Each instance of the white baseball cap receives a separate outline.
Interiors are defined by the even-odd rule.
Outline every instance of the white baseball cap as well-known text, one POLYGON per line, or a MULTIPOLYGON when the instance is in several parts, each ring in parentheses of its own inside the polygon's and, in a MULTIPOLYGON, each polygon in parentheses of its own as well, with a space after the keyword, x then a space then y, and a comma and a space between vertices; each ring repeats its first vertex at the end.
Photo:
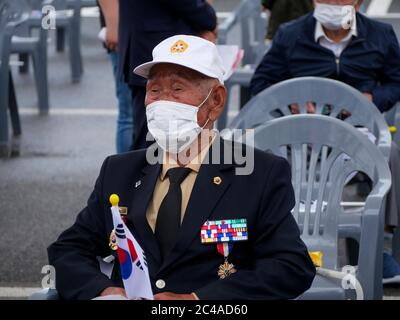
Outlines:
POLYGON ((134 73, 148 79, 151 68, 155 65, 161 63, 169 63, 187 67, 211 78, 216 78, 223 84, 225 72, 221 58, 215 45, 211 42, 200 37, 185 35, 177 35, 166 39, 157 45, 152 51, 153 60, 138 66, 134 69, 134 73))

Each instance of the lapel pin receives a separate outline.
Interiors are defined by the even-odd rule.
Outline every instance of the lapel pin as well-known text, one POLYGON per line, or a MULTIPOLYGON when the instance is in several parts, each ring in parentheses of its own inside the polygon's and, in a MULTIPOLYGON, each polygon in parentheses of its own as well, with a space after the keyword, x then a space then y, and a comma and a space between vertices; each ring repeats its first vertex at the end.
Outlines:
POLYGON ((141 180, 137 181, 135 184, 135 188, 136 188, 141 185, 141 180))
POLYGON ((213 178, 213 182, 215 185, 219 185, 223 182, 222 181, 221 177, 217 176, 213 178))

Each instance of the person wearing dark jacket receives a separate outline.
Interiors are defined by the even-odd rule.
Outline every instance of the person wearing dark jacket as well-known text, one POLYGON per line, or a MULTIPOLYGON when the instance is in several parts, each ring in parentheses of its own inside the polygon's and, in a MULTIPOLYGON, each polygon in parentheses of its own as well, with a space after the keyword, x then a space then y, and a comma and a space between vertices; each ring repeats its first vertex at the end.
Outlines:
MULTIPOLYGON (((398 41, 394 32, 392 26, 371 19, 357 12, 350 28, 344 28, 340 26, 340 10, 337 14, 337 25, 333 25, 335 15, 331 16, 318 8, 324 6, 329 0, 316 0, 317 7, 314 12, 281 26, 274 38, 272 46, 257 68, 251 82, 251 91, 254 95, 278 82, 296 77, 309 76, 332 78, 348 84, 365 94, 382 112, 391 109, 400 99, 400 50, 398 41)), ((355 1, 341 0, 342 4, 354 4, 355 1)), ((356 1, 356 10, 360 7, 363 1, 356 1)))
POLYGON ((144 104, 145 88, 145 83, 144 79, 134 74, 133 69, 143 63, 150 60, 153 48, 163 40, 173 35, 180 34, 198 35, 215 41, 216 35, 217 20, 215 11, 207 1, 203 0, 120 0, 120 19, 118 48, 119 52, 119 69, 124 81, 128 83, 131 88, 132 94, 133 115, 134 127, 132 150, 143 148, 147 147, 146 140, 147 130, 144 104))

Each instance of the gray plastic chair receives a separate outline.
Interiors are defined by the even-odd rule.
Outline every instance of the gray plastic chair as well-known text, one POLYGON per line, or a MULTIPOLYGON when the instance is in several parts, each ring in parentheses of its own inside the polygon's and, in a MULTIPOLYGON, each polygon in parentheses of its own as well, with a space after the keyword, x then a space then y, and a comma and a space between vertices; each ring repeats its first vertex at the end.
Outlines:
MULTIPOLYGON (((310 251, 323 251, 323 268, 338 270, 338 245, 339 215, 343 213, 340 203, 346 177, 352 172, 357 171, 363 172, 372 180, 373 189, 366 199, 365 209, 362 213, 360 246, 358 260, 357 276, 363 288, 365 299, 382 299, 383 219, 383 202, 391 184, 391 176, 387 162, 379 151, 365 136, 352 126, 340 120, 320 115, 300 115, 291 117, 284 117, 270 121, 264 125, 255 128, 255 147, 285 157, 290 161, 292 169, 292 181, 295 192, 296 204, 293 210, 293 214, 300 226, 302 238, 310 251), (317 199, 315 213, 310 214, 311 200, 317 199), (299 213, 300 201, 304 201, 305 209, 303 214, 299 213), (321 166, 318 175, 316 168, 320 160, 321 166), (351 159, 343 160, 342 154, 346 155, 351 159), (311 155, 307 161, 307 153, 311 151, 311 155), (309 174, 303 174, 307 168, 309 174), (305 182, 308 188, 302 188, 305 182), (324 211, 323 202, 327 203, 324 211)), ((303 295, 300 299, 340 299, 345 297, 345 292, 337 281, 322 278, 317 276, 311 289, 303 295)))
MULTIPOLYGON (((329 104, 331 107, 330 117, 337 117, 344 108, 352 114, 344 121, 350 124, 363 126, 369 129, 377 138, 376 143, 387 161, 389 161, 391 144, 391 136, 386 121, 375 105, 366 99, 360 92, 346 84, 335 80, 315 77, 300 77, 281 82, 266 89, 250 100, 233 121, 229 128, 234 129, 244 129, 255 128, 271 120, 284 116, 288 116, 292 115, 289 109, 289 105, 297 102, 300 108, 300 113, 306 113, 306 101, 312 101, 316 103, 316 113, 321 114, 325 105, 329 104)), ((352 214, 347 214, 340 217, 341 228, 340 229, 341 237, 346 238, 351 238, 359 242, 360 235, 359 230, 361 215, 360 209, 353 210, 352 214)), ((393 238, 392 245, 395 251, 400 246, 399 237, 393 238)))
MULTIPOLYGON (((63 28, 58 28, 57 31, 57 50, 58 52, 62 52, 64 51, 65 43, 65 29, 63 28)), ((92 7, 98 7, 98 5, 97 0, 78 0, 79 10, 83 8, 92 7)), ((74 6, 77 10, 78 9, 76 5, 76 7, 74 5, 75 0, 66 0, 69 7, 74 6)))
MULTIPOLYGON (((393 139, 399 146, 400 144, 400 102, 388 112, 386 114, 386 118, 389 124, 397 128, 397 132, 394 134, 393 139)), ((371 18, 378 21, 392 25, 393 28, 399 42, 400 42, 400 13, 387 13, 389 14, 378 16, 368 16, 371 18)))
MULTIPOLYGON (((225 84, 230 94, 233 87, 237 85, 241 86, 241 105, 243 105, 249 100, 250 96, 248 88, 253 74, 256 67, 264 55, 267 49, 265 43, 265 39, 267 20, 262 14, 259 0, 242 0, 231 16, 219 25, 218 44, 228 44, 228 35, 236 26, 240 26, 240 35, 241 33, 240 44, 241 48, 244 49, 244 56, 242 62, 243 67, 234 72, 234 73, 225 84)), ((229 102, 218 120, 217 126, 220 129, 226 128, 229 102)))
MULTIPOLYGON (((28 19, 16 29, 12 38, 11 53, 16 54, 30 56, 32 59, 34 70, 34 75, 38 98, 38 104, 39 112, 42 116, 48 114, 49 110, 48 74, 47 69, 47 30, 41 26, 41 17, 30 15, 29 19, 28 19), (34 29, 38 30, 38 36, 33 36, 31 31, 34 29)), ((32 12, 33 8, 30 0, 29 3, 25 2, 18 2, 22 5, 28 6, 24 10, 32 12)))
POLYGON ((330 117, 337 117, 344 108, 352 114, 344 120, 347 123, 366 127, 374 134, 377 139, 376 143, 386 159, 389 159, 391 143, 392 139, 386 121, 375 105, 362 95, 359 91, 344 83, 330 79, 315 77, 301 77, 284 81, 274 85, 264 90, 250 100, 233 120, 229 128, 234 129, 245 129, 254 128, 278 117, 292 115, 288 105, 296 102, 300 108, 300 113, 306 113, 306 103, 309 101, 316 103, 316 114, 322 114, 325 105, 331 105, 330 117))
POLYGON ((80 12, 82 5, 81 0, 51 0, 52 4, 56 10, 56 17, 57 21, 56 30, 57 37, 56 44, 57 51, 63 51, 64 48, 65 34, 67 34, 67 41, 69 49, 69 54, 71 73, 71 79, 72 83, 79 83, 83 73, 83 61, 81 51, 81 19, 80 12), (72 16, 68 14, 68 10, 72 10, 72 16))
POLYGON ((29 18, 29 12, 26 10, 27 6, 21 6, 20 3, 26 0, 0 0, 0 157, 4 157, 9 155, 10 148, 8 118, 8 111, 10 99, 9 93, 10 89, 10 71, 9 66, 11 47, 11 39, 17 26, 21 24, 29 18))
POLYGON ((255 65, 263 56, 266 48, 265 43, 265 37, 267 21, 262 17, 260 7, 260 0, 242 0, 231 16, 224 21, 219 25, 218 40, 218 44, 228 44, 228 35, 235 26, 239 25, 241 33, 241 46, 244 50, 243 64, 255 65))
MULTIPOLYGON (((396 132, 393 135, 393 141, 400 147, 400 102, 398 102, 392 109, 385 113, 385 117, 388 124, 396 128, 396 132)), ((391 24, 395 32, 400 44, 400 14, 396 13, 390 13, 384 16, 372 17, 377 20, 382 22, 391 24)), ((392 248, 392 254, 397 260, 400 264, 400 226, 394 230, 392 243, 398 244, 392 248)))
MULTIPOLYGON (((44 3, 51 0, 30 0, 26 1, 28 2, 32 10, 29 18, 28 23, 32 25, 32 27, 37 29, 40 31, 41 26, 42 22, 42 3, 44 3)), ((23 64, 19 69, 20 73, 24 74, 28 73, 29 69, 29 56, 23 53, 19 55, 19 60, 24 63, 23 64)), ((26 33, 30 36, 30 30, 32 28, 27 28, 29 29, 26 33)), ((47 46, 47 41, 43 44, 47 46)), ((46 40, 48 39, 43 39, 46 40)))

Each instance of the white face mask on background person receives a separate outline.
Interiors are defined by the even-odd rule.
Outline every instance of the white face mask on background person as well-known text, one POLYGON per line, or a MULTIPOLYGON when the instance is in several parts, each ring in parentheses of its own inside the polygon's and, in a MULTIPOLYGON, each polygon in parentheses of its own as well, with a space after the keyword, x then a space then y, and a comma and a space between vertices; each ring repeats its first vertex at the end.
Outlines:
POLYGON ((146 112, 148 129, 158 144, 163 150, 174 154, 178 154, 186 149, 197 137, 207 124, 209 122, 209 118, 202 128, 198 123, 197 116, 199 108, 205 103, 212 93, 213 89, 211 89, 207 96, 199 106, 195 106, 178 102, 163 100, 153 102, 146 107, 146 112))
POLYGON ((329 30, 350 29, 355 19, 355 10, 354 6, 350 5, 334 5, 319 3, 315 3, 314 17, 318 21, 326 28, 329 30))

